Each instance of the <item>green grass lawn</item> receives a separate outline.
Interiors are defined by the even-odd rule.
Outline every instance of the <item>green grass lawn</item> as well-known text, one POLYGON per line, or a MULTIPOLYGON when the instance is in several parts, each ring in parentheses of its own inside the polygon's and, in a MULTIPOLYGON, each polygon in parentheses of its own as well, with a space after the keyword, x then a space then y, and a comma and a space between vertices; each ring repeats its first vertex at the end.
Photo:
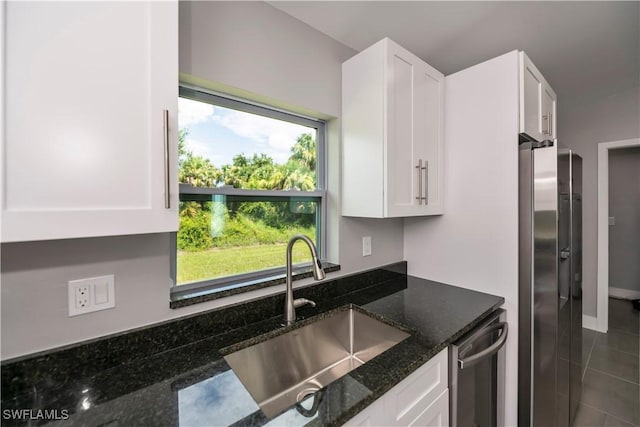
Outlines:
MULTIPOLYGON (((178 285, 200 280, 215 278, 280 266, 284 266, 286 262, 286 243, 282 244, 219 248, 195 252, 178 251, 177 262, 177 279, 178 285)), ((301 242, 297 242, 293 248, 293 257, 294 263, 310 261, 311 257, 308 248, 301 242)))

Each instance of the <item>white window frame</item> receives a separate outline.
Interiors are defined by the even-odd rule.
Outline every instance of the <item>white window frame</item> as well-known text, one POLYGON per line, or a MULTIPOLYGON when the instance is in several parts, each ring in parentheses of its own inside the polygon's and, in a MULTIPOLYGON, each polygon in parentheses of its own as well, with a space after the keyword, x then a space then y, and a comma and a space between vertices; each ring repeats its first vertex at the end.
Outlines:
MULTIPOLYGON (((316 223, 316 237, 318 253, 321 260, 326 260, 327 238, 327 206, 326 123, 322 120, 303 116, 271 107, 191 86, 180 84, 178 96, 214 105, 294 123, 316 129, 316 191, 275 190, 262 190, 242 189, 226 187, 212 188, 195 187, 185 184, 179 184, 180 201, 185 194, 207 200, 214 195, 233 196, 256 200, 283 201, 305 198, 317 202, 318 212, 316 223)), ((194 296, 263 283, 285 274, 285 265, 277 267, 229 276, 209 279, 177 286, 177 233, 171 233, 171 276, 172 280, 171 293, 172 299, 187 296, 194 296)), ((302 270, 310 266, 310 262, 295 264, 294 270, 302 270)))

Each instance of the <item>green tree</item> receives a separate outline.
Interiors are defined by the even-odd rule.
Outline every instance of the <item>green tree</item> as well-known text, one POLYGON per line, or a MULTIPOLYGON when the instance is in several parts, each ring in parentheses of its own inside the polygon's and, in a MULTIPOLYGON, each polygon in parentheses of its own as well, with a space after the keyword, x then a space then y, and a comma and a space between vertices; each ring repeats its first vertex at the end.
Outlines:
POLYGON ((190 131, 186 128, 181 128, 183 129, 179 129, 178 136, 178 158, 179 168, 184 160, 184 159, 188 157, 193 155, 191 151, 187 150, 186 145, 186 137, 190 131))
POLYGON ((290 161, 282 167, 283 170, 280 176, 283 179, 279 185, 280 189, 289 190, 311 191, 316 189, 315 173, 305 167, 294 161, 290 161))
POLYGON ((278 173, 280 174, 275 177, 278 181, 279 188, 287 190, 313 191, 316 187, 316 142, 310 133, 306 133, 299 136, 296 142, 291 149, 291 153, 287 162, 278 173))
POLYGON ((250 158, 243 154, 239 154, 234 156, 232 165, 223 165, 222 170, 225 184, 233 186, 234 188, 257 189, 281 189, 272 186, 272 176, 277 172, 278 167, 270 157, 265 154, 255 154, 250 158))
POLYGON ((209 159, 204 158, 201 156, 190 156, 185 159, 180 167, 179 176, 179 182, 189 184, 198 187, 216 187, 222 179, 222 172, 213 165, 209 159))
MULTIPOLYGON (((178 247, 182 250, 203 250, 212 247, 221 247, 242 245, 257 241, 261 243, 273 242, 277 235, 288 235, 287 229, 294 227, 315 227, 315 203, 303 201, 278 202, 262 201, 256 202, 226 201, 223 217, 219 212, 213 215, 212 208, 218 204, 194 202, 182 202, 180 210, 180 230, 178 234, 178 247), (222 219, 222 230, 214 230, 215 220, 222 219)), ((310 132, 300 135, 291 149, 289 158, 285 164, 276 164, 273 159, 264 153, 248 156, 242 153, 235 156, 231 163, 216 168, 209 159, 195 155, 188 148, 188 129, 181 129, 178 136, 179 176, 180 182, 200 187, 214 187, 222 185, 229 185, 238 188, 266 190, 293 190, 310 191, 316 189, 316 143, 310 132)))
POLYGON ((177 235, 177 243, 178 249, 192 251, 205 250, 212 246, 213 242, 210 230, 211 215, 210 206, 210 202, 204 203, 204 207, 200 202, 184 202, 180 204, 179 220, 180 218, 180 226, 177 235))
MULTIPOLYGON (((205 203, 205 207, 199 202, 181 202, 179 210, 180 225, 177 237, 177 245, 180 250, 205 250, 212 246, 213 242, 210 230, 211 220, 210 203, 205 203)), ((222 173, 212 164, 210 160, 203 157, 194 155, 188 148, 186 139, 189 129, 180 129, 178 135, 178 146, 179 182, 199 187, 214 187, 221 181, 222 173)))
POLYGON ((222 171, 214 166, 209 159, 199 156, 194 155, 192 151, 188 150, 186 140, 189 130, 185 128, 179 130, 178 139, 178 153, 179 175, 179 182, 189 184, 198 187, 216 187, 222 180, 222 171))
POLYGON ((299 136, 295 144, 291 149, 291 154, 289 161, 299 162, 303 166, 313 172, 316 170, 316 142, 310 133, 306 133, 299 136))

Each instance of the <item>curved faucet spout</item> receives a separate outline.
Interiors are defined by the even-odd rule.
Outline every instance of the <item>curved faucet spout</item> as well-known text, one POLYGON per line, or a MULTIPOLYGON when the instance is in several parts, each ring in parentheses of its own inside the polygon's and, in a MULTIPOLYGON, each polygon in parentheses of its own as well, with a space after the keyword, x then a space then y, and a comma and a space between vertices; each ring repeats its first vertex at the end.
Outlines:
POLYGON ((286 325, 290 325, 296 320, 295 307, 307 304, 316 305, 313 301, 303 299, 295 300, 293 298, 292 281, 292 249, 295 242, 301 239, 309 248, 312 256, 313 274, 315 280, 321 280, 325 278, 325 273, 318 258, 316 248, 311 239, 306 236, 301 234, 297 234, 292 237, 287 245, 286 254, 286 289, 285 312, 284 311, 286 325))

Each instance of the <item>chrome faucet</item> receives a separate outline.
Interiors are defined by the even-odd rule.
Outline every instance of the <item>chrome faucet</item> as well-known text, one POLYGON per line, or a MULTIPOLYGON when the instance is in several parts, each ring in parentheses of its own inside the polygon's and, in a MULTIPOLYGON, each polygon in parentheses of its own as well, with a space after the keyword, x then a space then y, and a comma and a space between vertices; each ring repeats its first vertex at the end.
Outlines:
POLYGON ((311 251, 313 268, 314 280, 321 280, 325 278, 325 273, 321 266, 314 243, 305 235, 299 234, 292 237, 287 245, 286 254, 286 296, 284 316, 286 325, 292 324, 296 319, 295 308, 308 304, 316 306, 315 302, 304 298, 293 299, 292 278, 292 249, 294 244, 297 240, 301 240, 305 242, 311 251))

